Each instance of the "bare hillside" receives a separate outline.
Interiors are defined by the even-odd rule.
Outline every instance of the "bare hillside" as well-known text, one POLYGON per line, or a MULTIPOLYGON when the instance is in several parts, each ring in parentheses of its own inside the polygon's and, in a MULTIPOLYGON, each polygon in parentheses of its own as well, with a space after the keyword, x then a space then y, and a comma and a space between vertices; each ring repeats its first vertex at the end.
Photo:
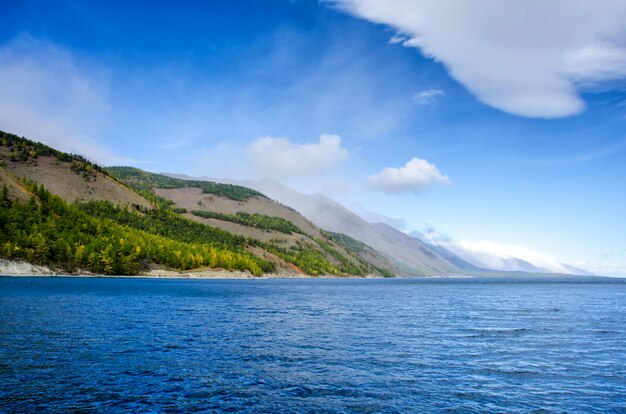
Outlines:
POLYGON ((251 197, 244 201, 234 200, 226 197, 203 193, 201 188, 189 187, 187 188, 172 188, 168 189, 156 188, 155 192, 159 195, 175 202, 177 206, 190 211, 195 210, 219 212, 227 214, 235 214, 239 212, 254 214, 260 214, 282 218, 294 224, 305 233, 314 237, 322 237, 320 230, 304 217, 292 209, 279 204, 265 197, 259 196, 251 197))
MULTIPOLYGON (((239 213, 259 214, 271 217, 279 217, 292 223, 304 233, 286 233, 253 227, 219 219, 199 217, 193 214, 186 213, 185 217, 235 234, 268 242, 277 243, 284 247, 293 247, 300 243, 305 243, 326 255, 327 259, 333 263, 339 264, 338 260, 318 246, 318 240, 326 239, 320 229, 292 209, 281 205, 263 196, 254 196, 244 200, 234 200, 227 197, 203 193, 202 189, 194 187, 184 187, 180 188, 155 188, 154 192, 158 195, 175 203, 176 207, 191 211, 205 211, 231 215, 239 213)), ((359 259, 349 253, 349 249, 331 240, 324 240, 329 246, 355 265, 359 265, 359 259)))
POLYGON ((0 146, 0 162, 4 163, 6 169, 17 177, 37 182, 43 184, 48 190, 62 198, 67 202, 99 200, 107 200, 115 204, 128 205, 136 204, 145 207, 152 206, 149 202, 128 188, 113 179, 98 171, 80 168, 74 163, 61 161, 53 156, 42 156, 25 161, 19 160, 11 160, 11 153, 9 148, 0 146))
POLYGON ((304 194, 269 180, 253 181, 219 180, 228 183, 242 185, 255 189, 293 208, 322 229, 347 235, 371 247, 385 256, 396 266, 400 269, 401 274, 414 276, 429 275, 447 275, 460 272, 454 264, 434 251, 429 245, 385 224, 369 223, 348 209, 328 198, 318 194, 304 194))
POLYGON ((0 187, 6 186, 8 191, 8 195, 10 199, 16 199, 22 201, 27 201, 30 197, 29 193, 23 186, 15 177, 14 175, 4 168, 0 166, 0 187))
POLYGON ((228 214, 244 213, 265 215, 282 218, 294 224, 304 232, 306 236, 299 234, 287 234, 279 232, 253 228, 226 221, 213 218, 202 218, 189 214, 185 215, 192 219, 242 236, 255 238, 264 241, 278 241, 286 247, 294 246, 299 242, 307 241, 315 243, 312 239, 325 239, 331 247, 347 257, 353 262, 363 261, 369 264, 379 271, 385 274, 400 274, 401 270, 386 257, 371 247, 352 239, 345 244, 346 238, 339 235, 329 237, 318 227, 298 212, 293 209, 268 198, 264 196, 254 196, 244 200, 234 200, 227 197, 204 193, 201 188, 191 187, 182 188, 154 188, 156 194, 174 202, 177 207, 183 208, 188 211, 196 210, 228 214))

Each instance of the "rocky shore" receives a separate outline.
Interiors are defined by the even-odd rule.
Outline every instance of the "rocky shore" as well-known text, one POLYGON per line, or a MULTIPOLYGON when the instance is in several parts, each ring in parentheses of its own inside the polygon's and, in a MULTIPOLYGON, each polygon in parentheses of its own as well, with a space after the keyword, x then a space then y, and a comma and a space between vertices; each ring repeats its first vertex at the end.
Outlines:
MULTIPOLYGON (((252 279, 275 278, 312 278, 312 276, 300 273, 281 272, 268 274, 261 276, 255 276, 246 271, 231 271, 220 269, 197 269, 186 271, 179 271, 174 269, 158 268, 154 268, 150 270, 134 276, 122 276, 100 275, 82 271, 72 274, 58 270, 54 270, 45 266, 34 265, 23 261, 16 261, 4 259, 0 259, 0 276, 64 276, 87 277, 139 277, 162 278, 180 278, 213 279, 252 279)), ((336 275, 322 275, 314 277, 321 278, 336 278, 336 275)), ((365 276, 349 276, 352 277, 361 277, 374 278, 379 276, 371 275, 365 276)))

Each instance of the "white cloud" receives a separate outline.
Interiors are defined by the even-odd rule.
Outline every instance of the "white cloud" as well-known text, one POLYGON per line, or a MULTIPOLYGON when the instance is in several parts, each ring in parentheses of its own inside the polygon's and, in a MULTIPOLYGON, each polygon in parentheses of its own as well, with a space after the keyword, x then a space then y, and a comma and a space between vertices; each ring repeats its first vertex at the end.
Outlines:
POLYGON ((464 85, 484 103, 509 113, 530 117, 552 118, 575 114, 583 110, 585 105, 577 90, 601 82, 626 78, 626 2, 622 0, 585 1, 553 0, 502 1, 482 0, 330 0, 357 17, 389 25, 409 39, 402 44, 420 49, 423 54, 444 64, 452 76, 464 85))
POLYGON ((462 240, 458 242, 461 247, 469 252, 476 254, 487 253, 498 257, 502 259, 506 259, 517 258, 528 262, 538 267, 549 269, 553 271, 560 271, 564 272, 565 270, 557 259, 550 256, 524 247, 493 242, 494 241, 481 241, 473 242, 462 240))
POLYGON ((81 67, 75 58, 68 52, 49 43, 24 35, 10 41, 0 46, 0 129, 48 144, 60 150, 82 154, 96 161, 106 164, 134 161, 118 156, 97 142, 94 135, 109 109, 108 98, 107 75, 102 71, 81 67))
POLYGON ((581 164, 602 159, 612 155, 621 151, 626 147, 626 140, 620 140, 607 147, 592 150, 586 153, 582 153, 573 155, 549 158, 545 158, 528 161, 528 165, 545 166, 555 166, 577 164, 581 164))
POLYGON ((401 34, 396 34, 390 38, 389 43, 392 44, 404 43, 407 39, 407 38, 405 35, 401 34))
POLYGON ((287 179, 298 176, 318 175, 336 166, 347 157, 348 151, 341 147, 341 138, 337 135, 321 135, 318 143, 297 144, 287 138, 277 137, 261 137, 249 144, 246 150, 246 155, 254 173, 258 179, 262 177, 280 179, 287 179))
POLYGON ((396 193, 409 192, 420 193, 436 185, 445 185, 449 184, 449 180, 447 176, 443 175, 436 166, 426 160, 415 157, 409 161, 402 167, 398 168, 390 167, 385 168, 377 174, 369 177, 367 181, 369 187, 373 189, 389 193, 396 193))
POLYGON ((410 236, 415 237, 422 240, 432 244, 441 244, 446 242, 450 242, 450 238, 445 234, 438 229, 437 229, 431 224, 426 223, 421 231, 417 230, 408 233, 410 236))
POLYGON ((596 274, 602 276, 626 277, 626 262, 604 262, 596 263, 584 262, 580 264, 580 265, 591 270, 596 274))
POLYGON ((530 249, 525 247, 500 243, 491 241, 470 241, 462 240, 439 243, 449 250, 473 264, 477 266, 493 270, 510 271, 544 272, 563 273, 570 274, 574 273, 581 274, 585 274, 585 270, 578 269, 562 263, 558 259, 547 254, 530 249))
POLYGON ((446 95, 444 91, 437 89, 431 89, 429 90, 425 90, 418 93, 414 94, 412 98, 413 102, 421 105, 425 105, 430 104, 436 101, 438 97, 446 95))
POLYGON ((464 260, 480 268, 498 271, 515 271, 533 273, 557 273, 587 275, 591 275, 590 271, 599 275, 621 276, 620 271, 626 276, 626 267, 621 267, 617 264, 607 272, 608 267, 601 271, 601 266, 586 262, 576 262, 574 266, 564 263, 552 256, 526 247, 490 241, 480 241, 454 240, 437 229, 431 224, 426 223, 422 231, 410 231, 409 235, 431 244, 442 246, 464 260))

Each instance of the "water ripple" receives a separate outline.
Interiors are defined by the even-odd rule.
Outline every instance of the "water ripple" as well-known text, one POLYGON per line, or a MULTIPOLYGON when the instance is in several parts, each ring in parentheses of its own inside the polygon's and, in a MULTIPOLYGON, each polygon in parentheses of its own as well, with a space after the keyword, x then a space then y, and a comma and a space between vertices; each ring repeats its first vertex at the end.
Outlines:
POLYGON ((495 412, 626 412, 626 287, 625 283, 508 283, 504 281, 351 280, 252 280, 230 281, 122 279, 0 278, 0 412, 174 412, 373 413, 434 412, 470 413, 495 412))

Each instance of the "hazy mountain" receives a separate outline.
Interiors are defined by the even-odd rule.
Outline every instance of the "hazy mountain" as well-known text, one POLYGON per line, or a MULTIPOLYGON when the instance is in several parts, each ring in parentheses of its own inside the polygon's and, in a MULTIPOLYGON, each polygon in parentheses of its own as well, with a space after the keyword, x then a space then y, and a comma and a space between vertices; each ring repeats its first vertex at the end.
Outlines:
POLYGON ((431 248, 439 254, 439 255, 455 265, 459 270, 472 271, 477 271, 486 270, 478 266, 475 265, 453 253, 444 247, 440 245, 431 245, 431 248))
POLYGON ((591 276, 595 276, 595 274, 586 270, 575 267, 572 266, 567 264, 561 263, 561 264, 566 270, 568 274, 580 275, 591 276))
POLYGON ((545 261, 518 258, 512 255, 496 254, 492 252, 468 249, 463 247, 460 243, 451 241, 440 243, 443 247, 465 261, 477 267, 490 270, 510 272, 544 273, 557 273, 592 276, 593 273, 562 263, 548 263, 545 261))
MULTIPOLYGON (((418 231, 408 235, 390 225, 381 223, 370 223, 340 204, 329 198, 319 194, 304 194, 271 180, 238 180, 203 178, 207 180, 242 185, 254 189, 279 202, 293 208, 322 229, 345 234, 370 246, 386 256, 407 275, 460 274, 467 272, 472 274, 497 271, 504 272, 521 272, 537 274, 559 273, 581 275, 594 275, 590 272, 562 263, 554 263, 549 265, 512 256, 498 255, 484 251, 476 251, 463 248, 460 244, 452 241, 436 244, 421 239, 418 231)), ((191 179, 188 175, 170 175, 180 178, 191 179)))
MULTIPOLYGON (((310 220, 320 228, 330 231, 345 234, 375 249, 386 256, 406 275, 446 275, 459 273, 459 269, 451 262, 437 253, 431 246, 400 231, 386 224, 380 223, 374 224, 366 221, 353 212, 327 197, 319 194, 304 194, 270 180, 249 181, 207 178, 209 180, 232 184, 242 185, 256 190, 277 201, 294 209, 310 220)), ((179 178, 192 178, 180 175, 170 175, 179 178)))

